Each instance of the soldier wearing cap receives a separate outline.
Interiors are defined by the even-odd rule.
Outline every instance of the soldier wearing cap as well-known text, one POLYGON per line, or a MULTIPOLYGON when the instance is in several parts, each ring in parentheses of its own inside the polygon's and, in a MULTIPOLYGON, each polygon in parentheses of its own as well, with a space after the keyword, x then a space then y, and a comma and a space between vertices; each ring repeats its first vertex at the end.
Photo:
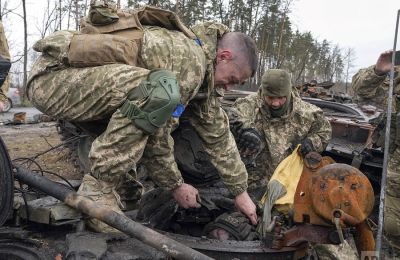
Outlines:
POLYGON ((280 162, 289 155, 294 147, 301 143, 300 153, 303 156, 312 151, 323 152, 331 137, 331 127, 329 121, 325 118, 321 109, 304 101, 292 92, 292 86, 289 73, 283 70, 277 69, 270 69, 265 72, 262 78, 261 86, 258 92, 236 101, 233 107, 229 112, 232 132, 233 132, 237 141, 241 154, 244 158, 258 154, 255 159, 253 164, 247 166, 249 177, 249 188, 255 188, 267 184, 274 171, 280 162))

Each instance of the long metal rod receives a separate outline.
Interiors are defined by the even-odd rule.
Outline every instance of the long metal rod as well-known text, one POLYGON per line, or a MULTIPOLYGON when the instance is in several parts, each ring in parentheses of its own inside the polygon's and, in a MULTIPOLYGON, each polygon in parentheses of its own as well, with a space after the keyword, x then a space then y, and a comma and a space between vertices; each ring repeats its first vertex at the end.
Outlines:
POLYGON ((379 259, 380 255, 382 243, 382 239, 384 220, 384 207, 386 186, 387 176, 387 170, 389 158, 390 132, 391 121, 392 107, 392 102, 394 74, 394 64, 397 41, 399 22, 400 14, 400 10, 398 10, 397 15, 395 34, 392 57, 392 66, 390 74, 390 82, 388 94, 387 111, 387 117, 385 133, 385 142, 384 153, 383 168, 381 180, 380 200, 379 209, 379 216, 378 229, 376 241, 376 249, 379 259))
POLYGON ((15 173, 15 178, 28 185, 60 200, 72 207, 92 217, 96 218, 117 229, 122 232, 138 239, 144 243, 153 247, 171 256, 175 259, 209 260, 213 259, 195 250, 138 223, 129 218, 76 193, 75 191, 61 184, 52 181, 29 170, 20 166, 14 166, 17 170, 15 173))

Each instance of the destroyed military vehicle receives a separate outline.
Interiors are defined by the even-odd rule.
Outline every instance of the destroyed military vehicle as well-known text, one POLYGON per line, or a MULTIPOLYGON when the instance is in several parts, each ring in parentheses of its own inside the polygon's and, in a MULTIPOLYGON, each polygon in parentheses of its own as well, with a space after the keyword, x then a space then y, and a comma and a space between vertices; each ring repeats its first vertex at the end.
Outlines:
MULTIPOLYGON (((204 196, 202 208, 194 210, 175 210, 173 215, 167 218, 158 212, 166 212, 175 206, 170 204, 168 199, 159 201, 158 207, 145 210, 141 214, 150 213, 145 222, 135 209, 125 212, 129 218, 121 218, 76 196, 74 190, 80 185, 62 179, 58 184, 39 176, 40 170, 29 171, 29 166, 36 162, 23 164, 11 163, 4 143, 0 143, 0 167, 1 172, 0 221, 0 259, 168 259, 168 255, 178 259, 209 259, 205 256, 217 259, 319 259, 314 251, 310 249, 310 245, 315 243, 338 244, 345 238, 352 235, 356 237, 356 243, 359 249, 373 248, 373 239, 370 224, 366 218, 372 210, 372 205, 361 205, 362 209, 350 206, 349 210, 335 210, 332 216, 327 216, 312 207, 313 203, 320 208, 329 207, 326 203, 313 201, 309 194, 319 188, 325 197, 327 191, 334 190, 339 194, 337 203, 342 203, 341 198, 345 198, 344 205, 356 203, 353 199, 346 197, 348 193, 356 191, 359 200, 367 201, 373 194, 368 188, 369 182, 356 168, 367 176, 375 190, 379 189, 379 182, 382 165, 382 149, 373 145, 372 134, 376 126, 370 121, 379 116, 379 110, 367 114, 355 106, 311 98, 303 99, 322 108, 332 125, 333 137, 324 153, 338 162, 347 164, 332 164, 317 154, 313 154, 305 160, 306 168, 299 183, 298 189, 302 189, 295 198, 294 212, 289 221, 275 218, 268 234, 260 239, 250 239, 246 241, 239 237, 223 241, 208 238, 204 232, 204 227, 227 209, 234 206, 202 146, 199 138, 191 126, 182 118, 180 126, 173 134, 175 145, 175 158, 186 182, 193 184, 204 196), (122 234, 97 234, 86 231, 83 221, 87 215, 94 216, 125 232, 129 236, 122 234), (129 219, 136 220, 147 226, 159 231, 164 235, 156 233, 129 219), (13 207, 12 202, 13 197, 21 202, 19 208, 13 207), (318 182, 318 187, 308 186, 310 178, 318 182), (341 224, 335 226, 329 223, 333 217, 341 224), (337 192, 331 183, 344 188, 337 192), (77 208, 78 211, 70 210, 65 204, 77 208), (364 234, 362 242, 360 246, 360 234, 364 234), (352 182, 347 186, 349 176, 352 182), (14 184, 13 174, 16 180, 14 184)), ((75 156, 77 165, 84 171, 88 171, 88 152, 93 139, 100 134, 106 125, 104 121, 76 124, 64 121, 59 123, 60 133, 75 156)), ((236 98, 250 94, 242 91, 238 92, 232 91, 225 96, 224 105, 229 106, 236 98)), ((145 167, 139 166, 138 173, 141 181, 149 190, 153 188, 146 175, 145 167)), ((153 199, 155 189, 144 195, 142 202, 153 199)), ((238 237, 242 234, 239 227, 238 237)))

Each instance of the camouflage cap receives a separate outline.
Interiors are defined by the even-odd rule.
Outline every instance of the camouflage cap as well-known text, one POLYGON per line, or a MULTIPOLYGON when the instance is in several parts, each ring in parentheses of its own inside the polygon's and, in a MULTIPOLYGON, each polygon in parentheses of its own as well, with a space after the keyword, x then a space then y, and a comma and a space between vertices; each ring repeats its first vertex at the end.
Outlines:
POLYGON ((262 77, 261 87, 262 89, 262 94, 267 96, 276 97, 290 96, 291 90, 292 89, 290 76, 289 73, 284 70, 278 69, 270 69, 266 71, 262 77))

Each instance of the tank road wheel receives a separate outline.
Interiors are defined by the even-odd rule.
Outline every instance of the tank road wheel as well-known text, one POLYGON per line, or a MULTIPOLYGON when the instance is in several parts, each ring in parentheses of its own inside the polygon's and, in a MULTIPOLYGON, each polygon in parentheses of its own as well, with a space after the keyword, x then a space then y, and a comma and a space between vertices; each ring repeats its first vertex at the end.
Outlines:
POLYGON ((0 226, 2 226, 6 220, 12 210, 13 196, 13 181, 12 164, 6 147, 3 141, 0 136, 0 226))

